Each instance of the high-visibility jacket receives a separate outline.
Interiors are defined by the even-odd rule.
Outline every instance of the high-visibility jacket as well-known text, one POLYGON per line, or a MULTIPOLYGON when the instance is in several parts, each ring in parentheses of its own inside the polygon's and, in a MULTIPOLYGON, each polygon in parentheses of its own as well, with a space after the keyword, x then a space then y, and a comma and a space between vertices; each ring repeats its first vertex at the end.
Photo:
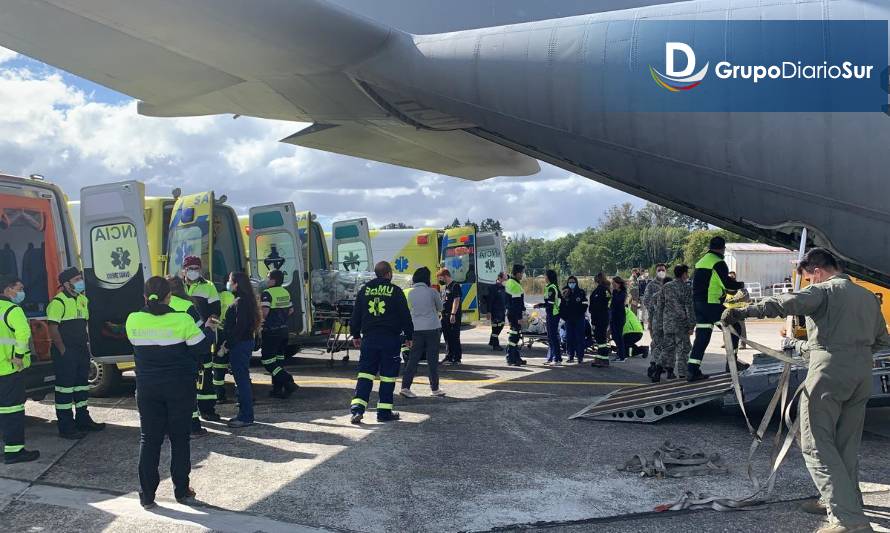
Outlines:
POLYGON ((126 323, 127 336, 134 348, 134 357, 136 365, 137 386, 158 385, 175 381, 193 380, 197 369, 197 356, 208 351, 208 340, 189 314, 174 311, 169 305, 161 315, 154 315, 146 309, 132 313, 128 316, 126 323))
POLYGON ((278 286, 268 288, 261 293, 261 306, 269 310, 269 312, 263 324, 263 329, 267 331, 287 328, 287 323, 292 305, 292 300, 288 289, 278 286))
POLYGON ((89 300, 84 294, 70 295, 66 291, 61 291, 49 302, 46 311, 48 321, 58 325, 60 334, 66 346, 77 346, 85 349, 88 345, 87 322, 89 318, 89 300))
POLYGON ((625 320, 622 334, 625 335, 629 333, 643 333, 643 328, 642 324, 633 311, 629 307, 625 307, 625 320))
POLYGON ((550 284, 545 287, 545 303, 547 306, 551 316, 558 316, 560 313, 561 297, 559 289, 556 284, 550 284))
POLYGON ((205 321, 212 316, 222 317, 221 310, 220 295, 213 283, 203 278, 201 278, 187 285, 187 293, 192 299, 201 317, 205 321))
POLYGON ((0 296, 0 376, 9 375, 15 373, 16 369, 12 362, 13 357, 21 358, 25 368, 29 367, 31 362, 31 354, 30 349, 31 333, 30 324, 21 307, 13 303, 7 298, 0 296))
POLYGON ((523 315, 525 311, 524 296, 524 292, 521 283, 511 276, 504 284, 506 294, 508 298, 507 305, 507 315, 513 320, 519 320, 523 315))
POLYGON ((194 304, 191 300, 185 299, 175 295, 171 295, 170 306, 174 311, 188 314, 195 322, 199 328, 203 326, 203 322, 194 304))
POLYGON ((712 304, 721 304, 725 291, 725 286, 719 275, 714 270, 714 266, 724 259, 713 252, 707 252, 695 265, 696 271, 703 270, 711 271, 708 278, 707 297, 707 303, 712 304))
POLYGON ((227 290, 219 292, 220 307, 221 313, 219 316, 221 324, 223 323, 225 318, 226 312, 233 303, 235 299, 234 294, 227 290))

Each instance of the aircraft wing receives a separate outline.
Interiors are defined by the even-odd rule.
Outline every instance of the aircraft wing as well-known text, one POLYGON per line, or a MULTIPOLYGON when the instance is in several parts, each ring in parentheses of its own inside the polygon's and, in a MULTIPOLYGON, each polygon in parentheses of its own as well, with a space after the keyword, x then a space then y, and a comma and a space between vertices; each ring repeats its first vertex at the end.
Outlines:
POLYGON ((418 130, 401 122, 364 92, 347 71, 376 53, 398 31, 323 0, 189 0, 11 0, 4 2, 0 22, 0 44, 141 100, 138 107, 140 114, 163 117, 232 114, 325 124, 287 139, 291 143, 471 179, 480 179, 500 175, 528 175, 540 170, 536 160, 459 130, 438 132, 418 130))
POLYGON ((461 130, 434 131, 398 126, 385 127, 357 124, 332 125, 316 124, 283 140, 287 143, 438 173, 455 175, 474 180, 482 180, 497 176, 534 174, 540 170, 537 160, 461 130))

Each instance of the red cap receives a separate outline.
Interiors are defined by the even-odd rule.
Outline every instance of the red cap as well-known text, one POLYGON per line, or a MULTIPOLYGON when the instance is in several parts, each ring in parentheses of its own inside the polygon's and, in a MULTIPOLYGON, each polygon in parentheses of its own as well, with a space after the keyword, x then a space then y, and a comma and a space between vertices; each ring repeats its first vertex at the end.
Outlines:
POLYGON ((202 263, 200 258, 196 256, 191 255, 184 258, 183 264, 183 269, 187 269, 191 267, 201 267, 202 263))

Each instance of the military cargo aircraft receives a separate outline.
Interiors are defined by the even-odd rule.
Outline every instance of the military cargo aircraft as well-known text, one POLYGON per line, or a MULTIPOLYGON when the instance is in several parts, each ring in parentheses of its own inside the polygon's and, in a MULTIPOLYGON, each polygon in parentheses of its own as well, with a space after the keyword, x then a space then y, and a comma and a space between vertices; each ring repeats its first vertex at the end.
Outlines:
POLYGON ((707 20, 715 21, 844 20, 888 21, 890 4, 876 0, 774 0, 768 3, 710 0, 673 2, 613 1, 464 0, 441 2, 430 0, 190 0, 6 0, 0 18, 0 44, 136 98, 141 114, 160 117, 230 114, 313 123, 283 142, 475 180, 536 174, 541 160, 701 219, 774 244, 795 248, 803 226, 808 226, 811 244, 826 246, 844 258, 851 274, 886 285, 890 282, 890 211, 887 204, 890 158, 890 117, 880 112, 617 112, 598 104, 623 91, 602 74, 610 69, 638 68, 638 44, 648 39, 646 21, 707 20))

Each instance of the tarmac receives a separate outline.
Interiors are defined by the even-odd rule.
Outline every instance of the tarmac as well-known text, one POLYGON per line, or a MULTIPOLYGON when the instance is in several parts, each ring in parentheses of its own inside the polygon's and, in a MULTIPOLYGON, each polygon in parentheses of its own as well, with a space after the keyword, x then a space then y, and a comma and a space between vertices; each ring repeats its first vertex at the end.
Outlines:
MULTIPOLYGON (((745 467, 751 439, 739 414, 708 404, 651 424, 568 420, 569 416, 615 388, 645 383, 648 360, 636 358, 604 370, 578 364, 555 368, 542 365, 547 350, 539 344, 523 353, 530 364, 522 368, 506 367, 503 355, 487 348, 488 329, 480 327, 463 331, 464 364, 442 369, 443 398, 431 397, 423 364, 413 388, 417 399, 395 399, 401 422, 378 424, 371 412, 362 426, 349 425, 347 411, 356 373, 357 352, 345 363, 337 353, 333 366, 319 348, 307 347, 288 367, 301 387, 288 401, 268 398, 270 379, 258 364, 253 370, 257 425, 234 432, 222 424, 206 423, 210 434, 192 441, 192 482, 200 503, 189 508, 174 502, 167 472, 168 448, 162 453, 159 507, 147 512, 138 505, 136 468, 140 433, 131 375, 113 397, 91 399, 93 418, 109 423, 107 430, 74 442, 57 438, 51 397, 26 405, 28 447, 41 450, 40 461, 0 467, 0 531, 74 531, 257 532, 361 531, 365 532, 522 531, 812 531, 823 521, 797 509, 798 502, 817 494, 796 447, 788 454, 768 503, 750 511, 653 512, 657 505, 675 501, 687 491, 738 498, 752 491, 745 467), (722 456, 729 468, 728 473, 676 479, 643 478, 616 469, 635 454, 650 455, 665 441, 722 456)), ((876 530, 890 532, 890 408, 870 408, 862 451, 861 478, 867 510, 876 530)), ((749 336, 763 343, 777 347, 779 323, 764 321, 748 323, 749 336)), ((705 362, 705 372, 722 371, 721 338, 715 334, 705 362)), ((769 436, 753 464, 757 473, 768 471, 769 436)), ((235 414, 234 404, 217 407, 224 418, 235 414)), ((746 349, 743 360, 755 353, 746 349)))

